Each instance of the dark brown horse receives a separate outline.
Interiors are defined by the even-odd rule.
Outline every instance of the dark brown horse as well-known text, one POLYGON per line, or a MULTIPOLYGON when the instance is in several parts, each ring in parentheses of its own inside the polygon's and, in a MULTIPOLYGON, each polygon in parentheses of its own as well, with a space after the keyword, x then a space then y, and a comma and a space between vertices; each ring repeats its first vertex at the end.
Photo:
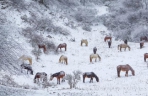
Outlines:
POLYGON ((126 38, 124 41, 124 44, 127 44, 128 43, 126 38))
POLYGON ((126 71, 125 77, 126 75, 128 78, 128 71, 130 70, 131 71, 133 76, 135 76, 135 72, 131 66, 127 64, 125 65, 118 65, 117 68, 117 76, 120 77, 120 72, 122 71, 126 71))
POLYGON ((61 51, 61 48, 65 48, 65 52, 67 49, 67 44, 65 43, 61 44, 59 44, 56 50, 57 51, 59 47, 61 51))
POLYGON ((107 36, 104 38, 105 43, 107 41, 105 40, 110 40, 111 42, 112 38, 113 37, 107 36))
POLYGON ((143 48, 144 44, 144 42, 141 42, 140 45, 140 49, 143 48))
POLYGON ((90 78, 90 84, 92 82, 93 84, 93 78, 95 78, 97 82, 99 82, 99 78, 97 76, 94 72, 87 72, 83 73, 83 83, 85 83, 85 78, 90 78))
POLYGON ((65 76, 65 72, 64 71, 60 71, 60 72, 55 73, 50 76, 50 80, 54 80, 53 79, 55 76, 57 79, 57 84, 60 84, 60 78, 62 78, 62 82, 64 82, 63 76, 64 77, 65 76))
POLYGON ((144 56, 144 60, 146 63, 146 59, 148 58, 148 53, 145 53, 144 56))
POLYGON ((93 49, 93 53, 96 54, 97 48, 95 46, 93 49))
POLYGON ((113 42, 109 41, 108 42, 109 49, 111 47, 111 43, 113 42))
POLYGON ((26 69, 27 71, 27 75, 29 70, 30 72, 30 74, 33 75, 33 71, 31 65, 29 64, 23 64, 19 65, 21 66, 21 71, 22 73, 22 69, 26 69))
POLYGON ((141 36, 140 39, 141 42, 143 40, 148 41, 148 38, 145 36, 141 36))
POLYGON ((44 72, 37 72, 34 78, 34 83, 45 82, 47 81, 47 74, 44 72))
POLYGON ((43 44, 38 44, 38 48, 41 49, 43 49, 44 54, 46 51, 47 50, 45 45, 43 44))

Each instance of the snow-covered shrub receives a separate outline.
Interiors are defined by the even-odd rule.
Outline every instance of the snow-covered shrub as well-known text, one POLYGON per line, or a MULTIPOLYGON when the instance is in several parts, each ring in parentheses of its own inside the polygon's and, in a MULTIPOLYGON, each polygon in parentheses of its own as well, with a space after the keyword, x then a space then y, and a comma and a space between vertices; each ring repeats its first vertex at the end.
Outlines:
POLYGON ((81 28, 86 31, 91 31, 93 29, 88 25, 86 25, 81 28))

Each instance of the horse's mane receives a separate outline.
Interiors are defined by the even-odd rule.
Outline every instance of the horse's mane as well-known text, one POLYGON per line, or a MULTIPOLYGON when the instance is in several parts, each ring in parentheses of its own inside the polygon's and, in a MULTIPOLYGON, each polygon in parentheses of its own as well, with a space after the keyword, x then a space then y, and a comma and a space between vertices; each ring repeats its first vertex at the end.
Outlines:
POLYGON ((130 70, 133 71, 134 71, 132 67, 128 64, 125 65, 129 66, 130 70))

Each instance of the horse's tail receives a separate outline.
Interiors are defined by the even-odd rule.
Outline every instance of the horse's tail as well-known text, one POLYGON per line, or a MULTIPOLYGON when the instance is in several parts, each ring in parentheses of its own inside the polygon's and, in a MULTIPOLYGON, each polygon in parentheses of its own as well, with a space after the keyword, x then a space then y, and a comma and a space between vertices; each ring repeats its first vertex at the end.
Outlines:
POLYGON ((64 55, 61 55, 59 59, 59 64, 61 61, 61 57, 64 55))
POLYGON ((90 62, 92 62, 92 58, 90 54, 90 62))

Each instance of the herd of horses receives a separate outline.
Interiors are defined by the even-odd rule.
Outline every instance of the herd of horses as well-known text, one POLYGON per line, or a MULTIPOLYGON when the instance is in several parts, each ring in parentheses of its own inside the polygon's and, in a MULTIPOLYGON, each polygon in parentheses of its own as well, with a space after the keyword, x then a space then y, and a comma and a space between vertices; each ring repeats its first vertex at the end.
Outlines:
MULTIPOLYGON (((32 60, 31 56, 23 55, 19 58, 19 60, 23 60, 23 64, 21 64, 21 71, 22 73, 22 69, 26 69, 27 71, 27 75, 29 70, 31 72, 29 73, 33 75, 33 71, 31 66, 32 64, 32 60), (27 60, 28 60, 30 64, 25 64, 24 61, 27 60)), ((128 76, 128 71, 131 71, 132 75, 135 76, 135 72, 133 68, 128 64, 124 65, 118 65, 117 68, 117 76, 120 77, 120 73, 121 71, 125 71, 125 76, 128 76)), ((34 78, 34 83, 38 83, 40 81, 44 82, 47 81, 47 73, 43 72, 37 72, 34 78)), ((57 84, 60 84, 60 80, 61 78, 63 83, 65 81, 64 78, 66 74, 64 71, 60 71, 55 73, 50 76, 50 80, 53 80, 54 77, 57 78, 57 84)), ((93 78, 95 78, 98 83, 99 81, 99 79, 97 75, 93 72, 87 72, 83 73, 83 83, 85 83, 85 78, 90 78, 90 83, 94 82, 93 81, 93 78)), ((98 57, 99 61, 101 61, 101 57, 97 53, 97 48, 95 47, 93 48, 93 52, 90 56, 90 63, 92 63, 92 59, 95 59, 95 63, 97 60, 98 57)), ((127 40, 124 40, 124 44, 119 44, 118 46, 118 50, 122 51, 122 49, 123 47, 125 52, 126 48, 128 48, 130 52, 130 46, 128 44, 127 40)), ((59 59, 59 63, 63 63, 67 65, 68 65, 68 60, 67 56, 63 55, 61 55, 59 59)), ((66 52, 67 48, 67 44, 66 43, 62 43, 57 46, 56 50, 57 52, 60 47, 60 51, 62 51, 61 48, 64 48, 66 52)), ((113 37, 107 36, 104 39, 105 43, 107 40, 109 48, 111 48, 112 38, 113 37)), ((87 39, 82 39, 81 42, 81 46, 82 46, 84 42, 86 47, 87 45, 88 47, 88 43, 87 39)), ((38 45, 39 50, 41 48, 42 48, 44 53, 46 52, 46 46, 44 45, 38 45)), ((148 40, 146 36, 140 38, 140 41, 145 41, 147 42, 148 40)), ((144 56, 144 62, 146 62, 146 60, 148 57, 148 53, 145 53, 144 56)), ((140 43, 140 50, 143 46, 144 42, 140 43)))

